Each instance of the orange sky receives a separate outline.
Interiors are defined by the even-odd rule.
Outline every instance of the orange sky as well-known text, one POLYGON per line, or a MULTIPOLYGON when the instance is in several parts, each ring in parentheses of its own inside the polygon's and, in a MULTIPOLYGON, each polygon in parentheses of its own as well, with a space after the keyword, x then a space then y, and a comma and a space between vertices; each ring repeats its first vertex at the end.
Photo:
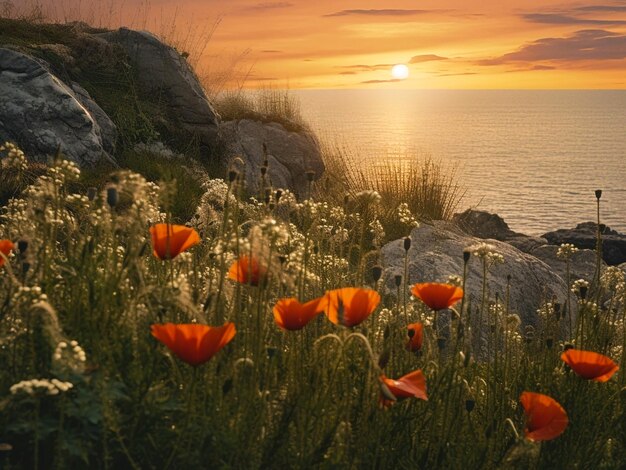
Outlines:
MULTIPOLYGON (((146 6, 147 0, 94 0, 99 12, 92 16, 112 22, 147 28, 177 39, 180 46, 197 55, 199 74, 221 72, 232 79, 229 85, 242 84, 246 87, 287 85, 293 88, 626 88, 626 0, 574 2, 546 0, 412 0, 365 1, 349 0, 274 1, 244 0, 153 0, 146 6), (391 81, 390 66, 398 63, 409 64, 411 75, 405 81, 391 81), (201 33, 208 31, 217 18, 220 22, 207 47, 200 56, 201 33), (172 22, 177 30, 171 33, 172 22)), ((88 0, 49 0, 67 17, 76 16, 76 3, 80 3, 82 16, 86 16, 88 0)))

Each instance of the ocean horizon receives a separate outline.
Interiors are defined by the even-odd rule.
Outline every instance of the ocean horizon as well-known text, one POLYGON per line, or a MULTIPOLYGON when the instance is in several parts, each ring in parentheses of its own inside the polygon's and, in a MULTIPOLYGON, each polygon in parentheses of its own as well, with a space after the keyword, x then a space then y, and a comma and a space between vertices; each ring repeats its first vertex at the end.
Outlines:
POLYGON ((346 147, 359 160, 372 163, 386 159, 403 159, 431 157, 448 168, 455 167, 459 184, 468 191, 457 210, 461 211, 470 207, 497 213, 515 230, 532 235, 539 235, 558 228, 567 228, 596 218, 595 189, 602 189, 601 221, 616 230, 626 231, 626 90, 330 90, 297 90, 292 92, 300 99, 303 116, 322 140, 346 147))

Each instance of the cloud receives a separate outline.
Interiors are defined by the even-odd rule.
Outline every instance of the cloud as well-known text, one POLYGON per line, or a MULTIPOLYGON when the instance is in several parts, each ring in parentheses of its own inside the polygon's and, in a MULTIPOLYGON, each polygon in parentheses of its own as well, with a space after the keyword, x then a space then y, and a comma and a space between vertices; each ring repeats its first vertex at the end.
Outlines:
POLYGON ((402 81, 398 79, 389 79, 387 80, 369 80, 360 82, 360 83, 365 84, 385 83, 395 82, 402 81))
POLYGON ((607 25, 626 25, 626 20, 601 20, 577 18, 572 16, 557 14, 533 13, 531 14, 525 14, 521 17, 530 22, 544 24, 575 25, 594 25, 598 26, 607 25))
POLYGON ((626 6, 608 5, 595 5, 589 6, 579 7, 575 9, 579 11, 592 12, 626 12, 626 6))
POLYGON ((294 6, 294 4, 289 2, 261 2, 250 6, 245 9, 251 11, 258 11, 271 10, 287 8, 294 6))
POLYGON ((274 54, 281 53, 284 51, 278 50, 262 50, 259 52, 267 54, 274 54))
POLYGON ((444 11, 442 10, 430 10, 408 9, 352 9, 350 10, 344 10, 330 14, 322 15, 325 17, 333 17, 354 15, 367 16, 412 16, 444 11))
POLYGON ((358 73, 354 71, 343 71, 345 72, 340 72, 340 75, 354 75, 358 73))
POLYGON ((589 60, 593 61, 626 59, 626 35, 603 30, 581 30, 568 37, 539 39, 523 46, 515 52, 508 53, 496 58, 478 61, 477 65, 498 65, 511 62, 556 61, 580 61, 589 60))
POLYGON ((522 72, 533 71, 541 71, 554 70, 557 68, 553 66, 543 65, 534 65, 534 66, 523 68, 518 68, 505 71, 508 73, 522 72))
POLYGON ((358 64, 356 65, 339 66, 340 68, 355 69, 356 71, 363 72, 382 70, 391 68, 394 64, 380 64, 370 65, 358 64))
POLYGON ((449 73, 441 74, 437 75, 440 77, 459 76, 476 75, 479 73, 475 72, 463 72, 461 73, 449 73))
POLYGON ((425 54, 423 55, 418 55, 411 58, 409 62, 410 64, 432 61, 446 60, 449 58, 440 56, 433 54, 425 54))

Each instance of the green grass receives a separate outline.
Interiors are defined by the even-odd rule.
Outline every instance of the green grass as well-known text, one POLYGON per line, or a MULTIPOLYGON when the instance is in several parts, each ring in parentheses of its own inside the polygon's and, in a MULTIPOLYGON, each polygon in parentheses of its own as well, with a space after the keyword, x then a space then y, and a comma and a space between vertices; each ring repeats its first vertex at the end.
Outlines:
MULTIPOLYGON (((138 174, 118 171, 91 200, 74 194, 72 189, 95 183, 77 179, 70 165, 59 162, 2 212, 0 239, 28 240, 27 250, 13 255, 0 271, 0 442, 12 448, 1 453, 5 468, 566 468, 620 468, 626 460, 626 403, 624 399, 624 283, 607 281, 591 286, 586 300, 579 300, 580 319, 569 335, 553 336, 567 317, 546 306, 536 329, 521 327, 502 299, 486 297, 480 302, 456 304, 457 317, 444 328, 424 304, 387 291, 381 282, 374 284, 367 266, 380 255, 369 239, 381 200, 363 193, 357 205, 308 200, 298 203, 287 193, 265 205, 241 200, 238 184, 207 180, 192 224, 201 235, 202 243, 168 262, 153 257, 148 226, 172 218, 172 202, 195 209, 193 185, 182 172, 166 175, 189 187, 175 195, 168 184, 155 187, 138 174), (366 320, 351 329, 330 323, 322 313, 300 331, 282 331, 273 323, 272 308, 278 299, 294 296, 303 301, 323 296, 327 290, 349 286, 374 288, 382 293, 382 302, 366 320), (237 336, 206 364, 193 368, 174 356, 149 333, 151 324, 196 322, 218 326, 228 321, 236 324, 237 336), (525 420, 518 399, 524 390, 548 394, 562 404, 569 416, 569 426, 559 438, 539 444, 524 439, 525 420), (581 380, 559 358, 565 342, 609 355, 623 368, 606 384, 581 380), (409 397, 386 409, 379 405, 381 372, 394 379, 420 368, 427 379, 428 402, 409 397), (253 287, 227 278, 233 260, 252 253, 270 271, 269 281, 253 287), (73 387, 56 395, 8 391, 19 381, 42 378, 69 381, 73 387), (405 350, 408 322, 424 322, 424 344, 419 355, 405 350), (87 359, 83 363, 67 350, 57 357, 59 343, 76 340, 87 359), (115 188, 120 199, 112 208, 107 201, 107 188, 115 188), (489 356, 476 347, 477 332, 482 330, 489 356)), ((165 176, 158 163, 129 153, 127 162, 157 181, 165 176)))

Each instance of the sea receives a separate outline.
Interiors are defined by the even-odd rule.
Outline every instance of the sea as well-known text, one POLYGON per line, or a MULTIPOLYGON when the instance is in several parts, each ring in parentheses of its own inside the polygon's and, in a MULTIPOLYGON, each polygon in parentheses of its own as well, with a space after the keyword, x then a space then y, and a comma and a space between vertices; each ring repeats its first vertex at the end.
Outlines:
POLYGON ((375 164, 386 159, 432 158, 450 171, 455 170, 458 182, 466 191, 457 211, 473 208, 500 214, 513 230, 532 235, 539 235, 558 228, 570 228, 581 222, 596 220, 595 189, 602 189, 601 221, 617 231, 626 232, 626 90, 309 90, 292 91, 300 100, 302 114, 322 140, 345 147, 364 164, 375 164))

